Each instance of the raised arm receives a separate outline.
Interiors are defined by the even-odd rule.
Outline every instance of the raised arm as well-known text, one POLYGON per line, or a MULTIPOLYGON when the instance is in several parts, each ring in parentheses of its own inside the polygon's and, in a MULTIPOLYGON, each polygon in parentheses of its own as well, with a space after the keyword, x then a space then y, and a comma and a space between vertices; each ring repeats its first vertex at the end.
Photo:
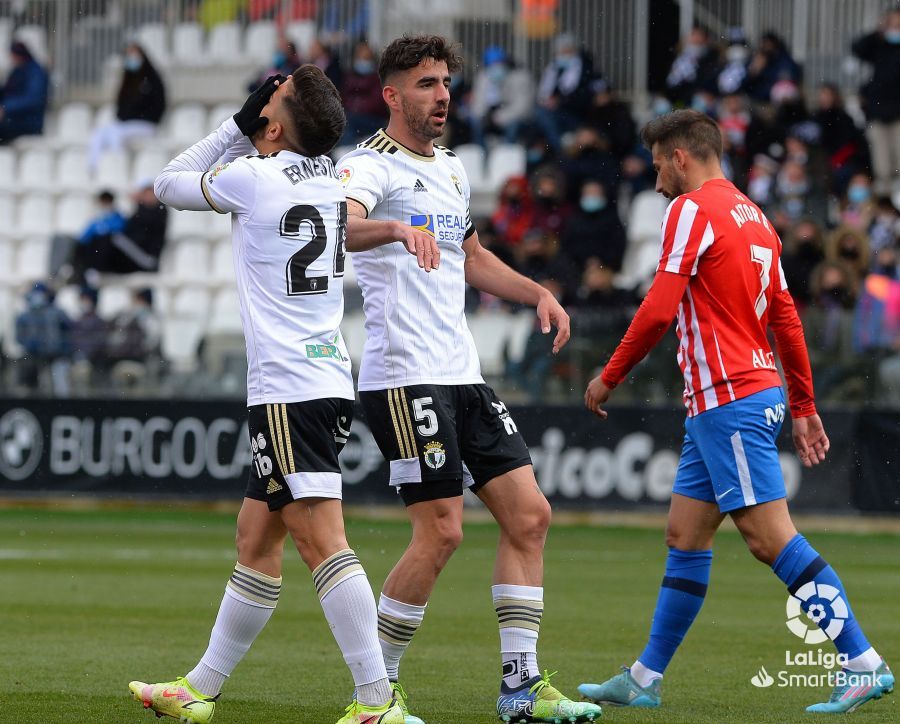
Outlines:
POLYGON ((439 267, 440 253, 436 240, 429 234, 397 221, 376 220, 368 219, 366 208, 358 201, 347 198, 348 219, 346 249, 351 252, 367 251, 391 243, 402 243, 410 254, 417 257, 419 267, 428 272, 439 267))
POLYGON ((465 274, 467 283, 480 290, 509 301, 534 306, 544 334, 551 332, 551 324, 555 325, 558 331, 553 344, 553 354, 558 353, 570 338, 570 323, 569 316, 551 293, 535 282, 520 274, 504 263, 480 244, 477 232, 473 232, 463 243, 463 249, 466 253, 465 274))

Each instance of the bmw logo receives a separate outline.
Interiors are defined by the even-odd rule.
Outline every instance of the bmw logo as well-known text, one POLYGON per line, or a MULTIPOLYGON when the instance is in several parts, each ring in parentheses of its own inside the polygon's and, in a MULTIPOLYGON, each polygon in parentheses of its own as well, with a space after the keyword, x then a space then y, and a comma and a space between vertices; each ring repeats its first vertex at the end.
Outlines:
POLYGON ((30 411, 20 408, 16 408, 5 413, 0 419, 0 475, 10 480, 18 481, 29 477, 39 465, 43 450, 43 431, 37 419, 30 411))

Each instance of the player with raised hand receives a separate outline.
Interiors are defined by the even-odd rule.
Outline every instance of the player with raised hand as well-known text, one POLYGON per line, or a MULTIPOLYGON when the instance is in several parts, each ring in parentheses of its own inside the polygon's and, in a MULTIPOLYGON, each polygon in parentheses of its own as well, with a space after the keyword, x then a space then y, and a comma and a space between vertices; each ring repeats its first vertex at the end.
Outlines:
MULTIPOLYGON (((433 143, 444 131, 450 99, 450 75, 462 62, 446 38, 435 36, 402 37, 390 43, 381 56, 379 71, 390 123, 337 163, 348 201, 348 245, 364 299, 367 337, 359 375, 360 396, 371 430, 390 467, 390 481, 405 502, 412 525, 412 542, 385 582, 379 604, 379 633, 389 674, 399 699, 406 705, 406 695, 399 683, 399 662, 424 617, 425 608, 439 574, 462 539, 463 487, 470 486, 501 526, 491 594, 498 618, 503 673, 496 712, 504 721, 575 722, 594 720, 601 707, 564 698, 539 672, 536 648, 543 608, 543 551, 551 510, 536 482, 527 448, 506 407, 484 383, 475 346, 464 315, 465 284, 508 300, 535 307, 545 334, 555 325, 554 353, 569 340, 569 317, 548 291, 509 268, 481 246, 469 214, 470 189, 463 166, 452 152, 433 143), (423 275, 398 241, 397 224, 419 228, 436 241, 440 256, 438 271, 423 275)), ((407 724, 422 722, 406 710, 407 724)))
POLYGON ((893 690, 894 676, 867 639, 848 604, 848 596, 836 572, 797 531, 790 517, 776 443, 785 413, 784 395, 766 330, 772 328, 787 381, 794 442, 801 461, 807 467, 823 462, 830 445, 815 407, 811 372, 802 327, 781 269, 781 241, 762 211, 727 179, 721 170, 722 138, 717 124, 704 114, 686 109, 659 117, 645 126, 641 138, 652 154, 657 177, 656 190, 672 200, 663 221, 660 259, 653 284, 624 338, 599 376, 590 382, 585 395, 586 407, 605 420, 604 402, 663 335, 675 318, 680 342, 678 359, 684 375, 687 415, 682 452, 674 484, 666 536, 669 553, 647 645, 632 666, 602 684, 581 684, 579 692, 596 702, 641 707, 659 707, 662 675, 703 604, 709 580, 714 535, 726 514, 731 516, 753 555, 768 566, 803 603, 802 610, 831 637, 844 662, 845 675, 827 702, 811 705, 807 712, 846 713, 893 690))
POLYGON ((205 655, 185 677, 159 684, 130 683, 133 696, 153 711, 196 724, 204 724, 212 718, 221 687, 272 615, 279 597, 284 540, 288 533, 311 572, 324 613, 355 683, 357 695, 338 724, 402 724, 404 716, 392 693, 378 641, 376 605, 369 582, 344 533, 338 455, 349 435, 354 395, 349 358, 339 328, 343 312, 342 278, 345 258, 346 202, 328 153, 341 136, 346 121, 337 90, 317 67, 305 64, 288 77, 272 77, 249 98, 239 113, 171 161, 156 179, 155 192, 162 202, 179 209, 207 210, 232 214, 234 259, 248 358, 248 410, 252 455, 250 479, 237 523, 238 560, 226 588, 205 655))

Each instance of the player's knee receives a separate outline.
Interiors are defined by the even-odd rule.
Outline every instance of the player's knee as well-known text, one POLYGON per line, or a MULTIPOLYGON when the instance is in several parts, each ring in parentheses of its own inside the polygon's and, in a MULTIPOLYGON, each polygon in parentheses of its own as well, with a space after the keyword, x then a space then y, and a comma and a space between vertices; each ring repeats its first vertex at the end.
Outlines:
POLYGON ((537 501, 527 510, 517 516, 508 533, 519 547, 543 549, 552 516, 550 504, 544 497, 537 501))
POLYGON ((421 534, 414 538, 413 545, 422 548, 429 548, 428 555, 442 566, 446 563, 463 541, 463 532, 461 524, 457 521, 448 517, 441 517, 436 519, 425 529, 421 529, 421 534))
POLYGON ((243 530, 239 527, 234 538, 239 562, 251 568, 265 572, 274 568, 280 569, 283 547, 283 541, 278 541, 259 536, 253 532, 243 530))
POLYGON ((699 532, 688 527, 671 521, 667 522, 665 537, 666 545, 670 548, 686 551, 699 550, 705 550, 710 548, 712 544, 711 538, 707 540, 705 536, 700 534, 699 532))
POLYGON ((744 536, 748 549, 757 560, 770 565, 775 561, 780 551, 776 549, 769 540, 764 537, 746 534, 744 536))

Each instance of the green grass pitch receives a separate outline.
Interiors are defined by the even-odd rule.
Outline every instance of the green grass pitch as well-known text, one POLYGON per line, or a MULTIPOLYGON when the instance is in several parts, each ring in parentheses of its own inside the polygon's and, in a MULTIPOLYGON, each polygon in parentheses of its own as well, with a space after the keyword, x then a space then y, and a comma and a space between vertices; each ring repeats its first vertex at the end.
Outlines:
MULTIPOLYGON (((0 510, 0 722, 96 722, 106 724, 156 721, 127 695, 128 680, 161 681, 186 672, 202 653, 233 561, 233 514, 155 510, 84 512, 32 510, 0 510)), ((735 533, 723 530, 718 541, 707 603, 666 675, 663 708, 654 712, 605 709, 602 720, 618 722, 817 722, 835 719, 805 715, 803 707, 827 696, 827 688, 753 688, 749 679, 763 665, 770 673, 784 668, 785 651, 807 648, 784 627, 786 591, 769 570, 752 559, 735 533)), ((603 680, 634 659, 644 643, 664 563, 663 534, 658 530, 556 526, 551 532, 546 552, 545 613, 539 652, 541 665, 560 672, 552 682, 573 696, 579 682, 603 680)), ((490 596, 491 572, 497 532, 490 524, 469 524, 463 544, 440 579, 424 622, 400 670, 415 712, 429 724, 492 723, 498 683, 498 634, 490 596)), ((297 722, 333 724, 343 712, 352 684, 321 613, 308 572, 289 548, 281 602, 271 622, 227 684, 215 720, 217 724, 297 722)), ((840 573, 869 637, 895 667, 900 666, 900 536, 811 533, 809 539, 840 573)), ((349 521, 348 534, 376 589, 408 540, 406 523, 349 521)), ((896 694, 865 706, 852 716, 860 722, 900 721, 896 694)), ((796 672, 815 673, 823 669, 800 668, 796 672)))

